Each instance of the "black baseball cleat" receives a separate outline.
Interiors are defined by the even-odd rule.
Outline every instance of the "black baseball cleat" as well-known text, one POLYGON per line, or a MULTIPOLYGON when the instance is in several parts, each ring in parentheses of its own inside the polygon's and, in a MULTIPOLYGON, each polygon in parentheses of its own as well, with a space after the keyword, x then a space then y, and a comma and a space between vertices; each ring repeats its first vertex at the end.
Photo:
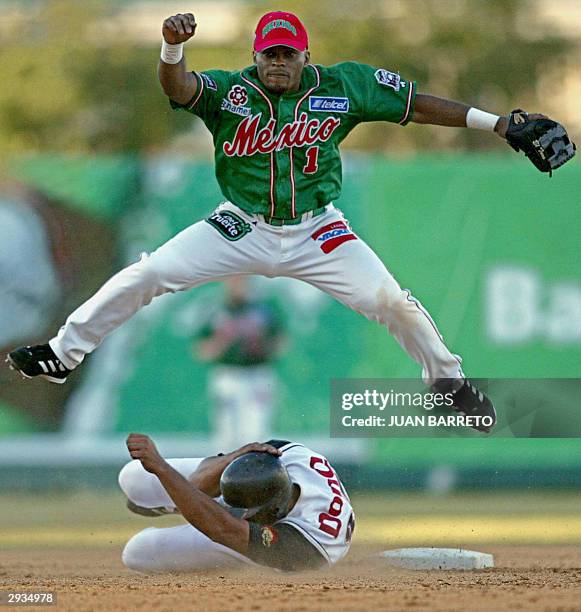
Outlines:
POLYGON ((63 365, 48 344, 43 345, 29 346, 18 348, 7 355, 6 361, 12 369, 18 371, 25 378, 41 377, 51 382, 59 384, 65 383, 67 376, 72 372, 63 365))
POLYGON ((441 379, 433 385, 432 389, 439 393, 452 393, 453 401, 452 409, 461 414, 470 417, 475 417, 469 425, 477 430, 485 433, 489 433, 495 425, 497 421, 497 416, 496 411, 490 399, 472 383, 468 379, 464 379, 463 383, 458 387, 459 380, 455 379, 441 379))

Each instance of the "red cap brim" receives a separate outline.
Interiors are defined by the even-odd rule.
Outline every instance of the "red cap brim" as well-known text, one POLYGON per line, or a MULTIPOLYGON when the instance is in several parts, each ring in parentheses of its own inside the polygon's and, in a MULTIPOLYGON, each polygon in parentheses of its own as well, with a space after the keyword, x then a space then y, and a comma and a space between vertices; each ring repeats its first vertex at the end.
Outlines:
POLYGON ((306 47, 302 48, 300 44, 297 43, 296 39, 285 38, 281 38, 277 40, 273 40, 273 39, 259 43, 254 46, 254 51, 261 52, 269 48, 277 46, 286 46, 294 49, 300 52, 304 52, 306 49, 306 47))

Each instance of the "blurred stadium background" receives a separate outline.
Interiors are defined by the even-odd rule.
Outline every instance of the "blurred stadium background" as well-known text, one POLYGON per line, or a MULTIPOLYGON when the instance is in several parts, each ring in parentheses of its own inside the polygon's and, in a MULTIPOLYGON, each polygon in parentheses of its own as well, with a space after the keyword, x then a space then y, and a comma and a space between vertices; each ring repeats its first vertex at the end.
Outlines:
MULTIPOLYGON (((213 173, 211 141, 200 120, 171 111, 155 78, 162 19, 176 12, 195 12, 199 25, 195 40, 185 47, 189 67, 234 69, 249 62, 253 28, 259 15, 281 4, 237 0, 211 2, 8 0, 0 2, 0 201, 0 357, 17 345, 46 342, 69 312, 118 269, 212 210, 221 197, 213 173)), ((579 270, 581 172, 577 159, 548 180, 491 134, 412 125, 406 128, 366 123, 345 141, 344 191, 339 203, 358 233, 372 245, 402 285, 409 286, 431 312, 452 349, 463 355, 466 372, 477 378, 581 378, 581 276, 579 270)), ((90 491, 115 488, 116 472, 127 458, 123 440, 129 430, 152 434, 166 455, 199 456, 216 451, 208 442, 207 367, 192 360, 191 347, 203 311, 222 289, 210 285, 193 292, 161 298, 110 337, 62 387, 37 381, 23 382, 5 367, 0 373, 0 483, 5 523, 30 534, 30 527, 62 515, 72 492, 85 491, 75 498, 78 509, 96 507, 90 491), (46 513, 36 518, 22 511, 21 495, 45 495, 46 513)), ((455 496, 439 503, 442 511, 508 513, 525 508, 544 517, 556 512, 568 517, 569 533, 581 540, 575 494, 581 479, 581 446, 577 439, 524 439, 434 435, 431 439, 330 440, 327 394, 331 377, 414 378, 420 373, 385 332, 307 286, 281 279, 261 282, 260 291, 276 296, 287 313, 292 344, 277 366, 284 385, 274 435, 302 441, 329 455, 352 491, 376 491, 362 507, 370 520, 379 513, 386 490, 414 490, 390 501, 393 515, 407 513, 425 494, 472 490, 461 504, 455 496), (494 493, 483 506, 479 500, 504 488, 506 505, 494 493), (562 489, 546 498, 539 488, 562 489)), ((391 69, 418 80, 420 91, 460 100, 502 114, 517 106, 555 116, 581 143, 581 4, 576 0, 408 0, 364 1, 299 0, 286 6, 303 17, 310 34, 313 62, 326 63, 355 59, 391 69)), ((103 491, 98 498, 104 503, 117 497, 103 491)))

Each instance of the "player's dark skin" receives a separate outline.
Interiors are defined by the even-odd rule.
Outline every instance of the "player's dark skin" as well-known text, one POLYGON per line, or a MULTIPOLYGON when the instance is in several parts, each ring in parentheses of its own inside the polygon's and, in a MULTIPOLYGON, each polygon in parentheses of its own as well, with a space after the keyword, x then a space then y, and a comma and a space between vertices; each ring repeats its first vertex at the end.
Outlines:
POLYGON ((263 52, 254 52, 253 57, 257 70, 259 78, 266 88, 273 93, 278 94, 290 93, 298 91, 303 70, 310 60, 310 55, 309 51, 301 52, 286 46, 275 46, 264 50, 263 52))
MULTIPOLYGON (((280 95, 298 90, 302 72, 310 60, 309 51, 300 52, 288 47, 276 46, 252 55, 257 68, 259 78, 267 90, 280 95)), ((413 115, 411 121, 415 123, 454 127, 466 127, 466 114, 471 106, 427 94, 418 93, 415 99, 413 115)), ((160 60, 158 71, 159 80, 167 96, 179 104, 187 104, 197 92, 197 82, 192 73, 186 70, 185 60, 183 59, 177 64, 166 64, 160 60)), ((163 22, 162 33, 166 43, 176 44, 185 42, 194 36, 197 24, 192 13, 174 15, 163 22)), ((495 127, 495 132, 501 137, 505 138, 509 118, 501 115, 495 127)), ((541 114, 529 114, 530 119, 538 119, 546 116, 541 114)))
MULTIPOLYGON (((140 460, 144 469, 156 475, 182 515, 187 521, 215 542, 222 544, 242 554, 247 553, 249 541, 249 525, 247 520, 233 516, 211 498, 220 496, 220 478, 225 468, 238 457, 251 451, 266 452, 275 456, 280 456, 280 450, 268 444, 252 443, 228 454, 204 459, 189 480, 185 478, 160 456, 154 442, 147 435, 133 433, 128 436, 126 444, 132 458, 140 460)), ((288 513, 297 501, 298 497, 296 490, 287 510, 288 513)), ((255 522, 262 522, 260 518, 267 519, 257 515, 251 519, 255 522)))

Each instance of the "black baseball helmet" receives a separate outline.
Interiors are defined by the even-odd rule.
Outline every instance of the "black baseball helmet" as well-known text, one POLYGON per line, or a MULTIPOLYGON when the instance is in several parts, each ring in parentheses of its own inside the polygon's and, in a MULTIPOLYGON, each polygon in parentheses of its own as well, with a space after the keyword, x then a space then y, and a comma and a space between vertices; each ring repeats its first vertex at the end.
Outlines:
POLYGON ((225 502, 232 507, 245 509, 244 518, 249 519, 254 518, 254 522, 267 522, 279 519, 286 515, 288 506, 292 496, 293 486, 287 470, 278 457, 265 452, 249 452, 234 460, 223 472, 220 481, 220 489, 225 502))

